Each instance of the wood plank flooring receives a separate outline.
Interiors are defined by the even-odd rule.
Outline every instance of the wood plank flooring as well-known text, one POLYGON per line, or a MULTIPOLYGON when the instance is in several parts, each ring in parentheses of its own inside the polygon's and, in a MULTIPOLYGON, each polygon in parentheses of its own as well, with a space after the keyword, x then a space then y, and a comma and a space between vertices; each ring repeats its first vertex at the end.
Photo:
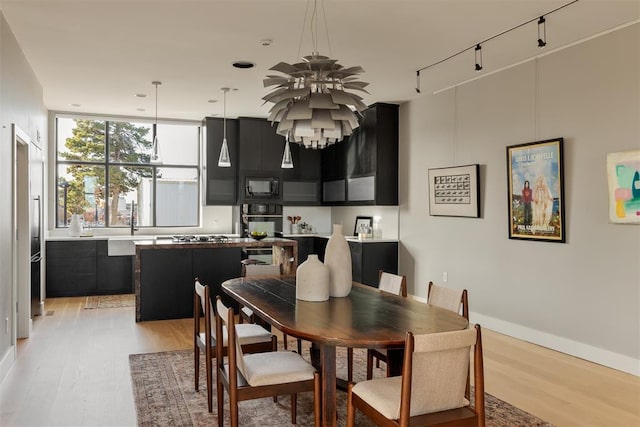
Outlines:
MULTIPOLYGON (((45 310, 53 314, 36 318, 31 338, 19 342, 18 359, 0 387, 0 426, 134 426, 136 421, 128 364, 128 354, 191 348, 192 319, 135 323, 134 307, 84 310, 85 297, 48 299, 45 310)), ((486 330, 483 334, 485 357, 486 391, 558 426, 640 426, 640 378, 591 363, 486 330)))

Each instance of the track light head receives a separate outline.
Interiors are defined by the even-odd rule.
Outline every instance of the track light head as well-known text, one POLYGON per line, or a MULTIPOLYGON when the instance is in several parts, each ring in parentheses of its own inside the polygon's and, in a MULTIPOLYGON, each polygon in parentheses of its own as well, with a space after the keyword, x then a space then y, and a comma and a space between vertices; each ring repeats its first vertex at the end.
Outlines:
POLYGON ((547 45, 546 38, 546 21, 544 17, 545 16, 541 16, 538 21, 538 40, 537 38, 538 47, 542 49, 543 48, 547 45))
POLYGON ((483 69, 482 62, 482 48, 480 44, 477 44, 475 48, 475 71, 479 72, 483 69))

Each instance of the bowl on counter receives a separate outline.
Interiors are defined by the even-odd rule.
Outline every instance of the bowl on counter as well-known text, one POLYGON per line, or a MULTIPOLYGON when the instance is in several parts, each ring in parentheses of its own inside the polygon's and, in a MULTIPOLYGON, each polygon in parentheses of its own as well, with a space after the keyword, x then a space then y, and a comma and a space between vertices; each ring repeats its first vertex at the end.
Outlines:
POLYGON ((250 237, 254 239, 255 240, 261 240, 267 237, 267 233, 265 232, 255 232, 255 231, 250 233, 250 237))

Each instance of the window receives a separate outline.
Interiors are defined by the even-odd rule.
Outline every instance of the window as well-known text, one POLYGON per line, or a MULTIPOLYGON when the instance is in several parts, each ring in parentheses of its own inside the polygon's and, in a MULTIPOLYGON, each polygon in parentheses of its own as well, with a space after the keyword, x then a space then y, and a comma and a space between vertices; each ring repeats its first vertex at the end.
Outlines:
POLYGON ((155 126, 149 122, 73 117, 60 115, 56 118, 57 168, 56 227, 67 227, 73 214, 80 214, 86 224, 92 227, 130 227, 132 219, 138 227, 182 227, 199 225, 199 154, 200 128, 198 124, 188 123, 158 123, 157 127, 159 148, 162 164, 150 164, 155 126))

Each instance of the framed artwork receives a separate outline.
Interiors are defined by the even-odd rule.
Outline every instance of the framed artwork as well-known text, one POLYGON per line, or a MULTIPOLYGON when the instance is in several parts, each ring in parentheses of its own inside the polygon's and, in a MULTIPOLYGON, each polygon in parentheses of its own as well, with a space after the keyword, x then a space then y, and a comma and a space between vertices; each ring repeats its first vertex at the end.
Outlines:
POLYGON ((507 147, 509 238, 564 243, 565 239, 563 164, 563 138, 553 139, 511 146, 507 147))
POLYGON ((462 166, 428 169, 429 193, 429 212, 431 216, 443 216, 480 217, 479 192, 479 165, 476 164, 462 166))
MULTIPOLYGON (((357 216, 356 219, 354 229, 354 236, 358 236, 358 234, 359 230, 363 230, 364 229, 360 227, 364 227, 369 226, 369 230, 373 230, 373 217, 371 216, 357 216)), ((363 232, 365 231, 360 231, 363 232)))
POLYGON ((610 153, 607 156, 607 170, 609 194, 609 220, 613 223, 640 224, 640 150, 633 150, 624 152, 610 153))

